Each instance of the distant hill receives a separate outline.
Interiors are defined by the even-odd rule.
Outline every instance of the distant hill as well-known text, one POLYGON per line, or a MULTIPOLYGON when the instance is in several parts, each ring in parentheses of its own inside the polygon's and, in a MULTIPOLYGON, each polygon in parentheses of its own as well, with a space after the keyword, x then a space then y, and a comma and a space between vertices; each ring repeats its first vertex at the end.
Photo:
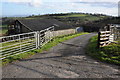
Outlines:
POLYGON ((74 25, 72 26, 78 27, 82 24, 83 24, 91 22, 105 19, 109 17, 112 17, 110 16, 109 16, 101 14, 95 14, 81 13, 62 13, 60 14, 52 14, 40 15, 34 16, 34 15, 26 17, 27 18, 29 19, 34 18, 43 18, 52 19, 50 18, 55 19, 56 19, 67 24, 74 25))
POLYGON ((81 25, 84 29, 84 31, 89 31, 87 32, 96 31, 100 31, 98 30, 107 24, 116 24, 120 23, 120 18, 116 17, 114 17, 102 14, 96 14, 80 13, 60 13, 58 14, 54 14, 38 15, 33 15, 26 17, 4 17, 2 20, 3 25, 6 25, 12 22, 13 20, 18 19, 38 19, 36 18, 41 19, 55 19, 60 21, 66 24, 70 25, 74 27, 81 27, 81 25))
POLYGON ((101 29, 108 24, 120 24, 120 17, 108 17, 108 18, 96 21, 90 22, 86 24, 81 25, 84 27, 85 31, 89 32, 90 30, 90 32, 97 31, 98 33, 99 29, 101 29))
POLYGON ((33 19, 37 18, 44 19, 56 19, 65 23, 73 25, 77 24, 86 23, 99 20, 105 19, 109 17, 111 17, 106 15, 100 14, 95 14, 81 13, 61 13, 59 14, 53 14, 39 15, 34 15, 26 17, 7 17, 3 18, 3 24, 8 21, 9 22, 8 20, 17 19, 22 19, 20 18, 25 19, 33 19))

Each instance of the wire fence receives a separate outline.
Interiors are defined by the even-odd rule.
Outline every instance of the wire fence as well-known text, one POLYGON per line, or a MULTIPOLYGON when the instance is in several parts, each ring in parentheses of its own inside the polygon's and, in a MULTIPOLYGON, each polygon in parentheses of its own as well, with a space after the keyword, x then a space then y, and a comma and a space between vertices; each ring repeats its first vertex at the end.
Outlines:
POLYGON ((33 32, 26 33, 15 35, 8 36, 2 37, 0 37, 0 41, 1 41, 0 45, 2 45, 0 48, 0 60, 5 59, 5 58, 20 54, 26 52, 36 49, 39 49, 40 48, 51 40, 54 36, 54 31, 53 33, 54 29, 54 26, 50 27, 44 30, 33 32))

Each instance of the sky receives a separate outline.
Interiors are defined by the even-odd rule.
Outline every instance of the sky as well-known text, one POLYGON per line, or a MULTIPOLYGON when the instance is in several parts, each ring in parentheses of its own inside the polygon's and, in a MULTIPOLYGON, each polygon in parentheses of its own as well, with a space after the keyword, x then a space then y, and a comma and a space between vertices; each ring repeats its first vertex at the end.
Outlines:
POLYGON ((2 10, 2 16, 6 17, 7 15, 7 17, 18 16, 23 16, 34 15, 32 14, 37 15, 41 14, 41 15, 45 14, 62 13, 74 12, 91 13, 99 13, 115 16, 119 15, 118 14, 118 4, 119 0, 0 0, 1 4, 0 9, 1 12, 2 10))

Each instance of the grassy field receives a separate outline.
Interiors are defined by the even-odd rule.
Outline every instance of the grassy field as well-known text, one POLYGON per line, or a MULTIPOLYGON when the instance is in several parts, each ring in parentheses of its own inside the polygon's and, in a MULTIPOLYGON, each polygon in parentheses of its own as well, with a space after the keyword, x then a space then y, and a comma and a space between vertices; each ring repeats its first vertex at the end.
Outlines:
POLYGON ((6 34, 8 30, 6 29, 2 29, 1 31, 0 29, 0 34, 6 34))
POLYGON ((91 38, 90 41, 90 42, 87 49, 87 54, 91 56, 96 59, 100 59, 99 60, 113 64, 115 64, 120 65, 120 43, 116 44, 113 43, 107 46, 103 47, 102 46, 99 50, 97 47, 97 38, 98 40, 97 36, 95 36, 91 38))
POLYGON ((78 18, 82 20, 83 21, 87 20, 90 21, 94 21, 102 19, 106 17, 107 16, 96 16, 85 14, 77 14, 73 13, 75 14, 70 14, 62 16, 57 16, 55 17, 64 18, 70 18, 74 17, 78 19, 78 18))
POLYGON ((2 61, 3 66, 4 65, 8 63, 10 63, 14 61, 22 59, 27 58, 35 54, 36 53, 40 53, 44 51, 47 51, 54 46, 55 46, 61 42, 66 41, 64 40, 69 40, 69 39, 85 34, 89 34, 87 33, 76 33, 78 34, 73 34, 62 36, 57 37, 55 38, 51 41, 45 45, 40 49, 33 50, 29 52, 24 53, 11 57, 7 58, 3 60, 2 61))
POLYGON ((8 29, 7 30, 7 25, 0 25, 0 35, 3 35, 7 33, 8 29))
POLYGON ((57 16, 60 17, 84 17, 89 15, 83 14, 70 14, 69 16, 69 14, 65 16, 57 16))

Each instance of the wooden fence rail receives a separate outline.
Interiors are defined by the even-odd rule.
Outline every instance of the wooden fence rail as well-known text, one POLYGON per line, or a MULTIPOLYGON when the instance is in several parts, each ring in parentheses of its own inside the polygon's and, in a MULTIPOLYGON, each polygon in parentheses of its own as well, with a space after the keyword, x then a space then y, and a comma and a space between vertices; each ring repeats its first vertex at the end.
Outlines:
POLYGON ((110 35, 110 31, 100 31, 98 34, 98 47, 102 47, 108 45, 110 43, 111 43, 110 35))

